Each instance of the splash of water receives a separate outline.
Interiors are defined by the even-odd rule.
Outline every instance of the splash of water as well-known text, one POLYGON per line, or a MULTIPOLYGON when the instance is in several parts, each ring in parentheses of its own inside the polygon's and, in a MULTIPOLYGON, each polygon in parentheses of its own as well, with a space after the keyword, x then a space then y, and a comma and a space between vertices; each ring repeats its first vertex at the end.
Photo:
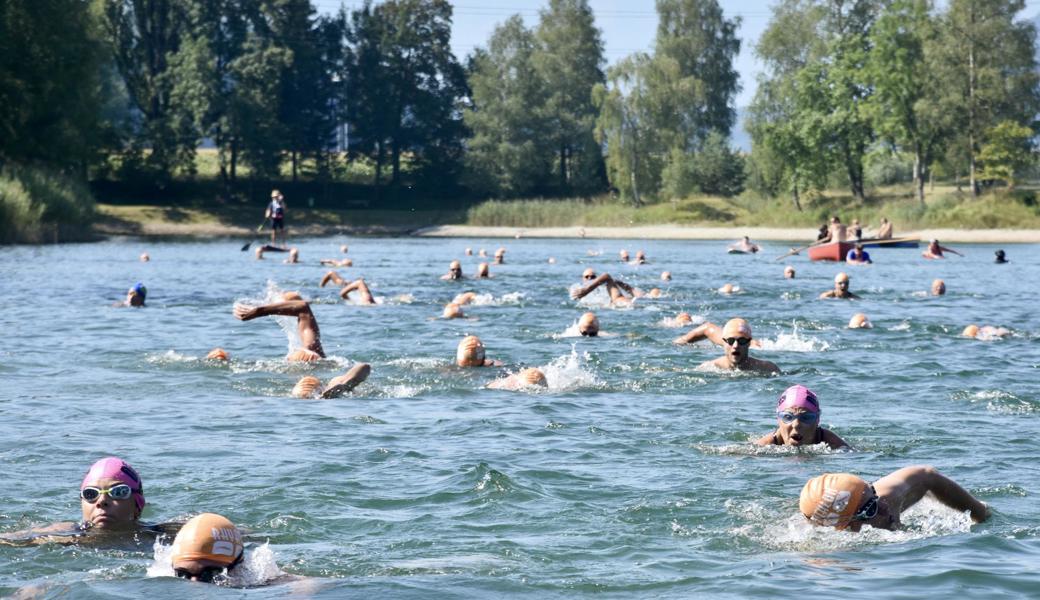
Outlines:
MULTIPOLYGON (((266 542, 260 546, 245 550, 242 562, 230 573, 218 583, 232 587, 251 587, 265 584, 286 575, 277 565, 275 553, 266 542)), ((153 547, 153 563, 147 567, 146 572, 147 577, 175 577, 172 565, 173 546, 161 544, 157 541, 153 547)))
POLYGON ((761 350, 772 351, 804 352, 821 352, 827 350, 830 346, 828 342, 809 336, 804 338, 799 332, 797 323, 793 323, 791 334, 781 333, 773 340, 766 338, 760 338, 761 346, 761 350))
POLYGON ((597 378, 592 370, 585 368, 590 359, 589 353, 585 352, 578 354, 576 347, 572 345, 571 352, 567 355, 555 358, 546 365, 540 368, 545 375, 549 389, 555 391, 594 387, 601 386, 602 382, 597 378))

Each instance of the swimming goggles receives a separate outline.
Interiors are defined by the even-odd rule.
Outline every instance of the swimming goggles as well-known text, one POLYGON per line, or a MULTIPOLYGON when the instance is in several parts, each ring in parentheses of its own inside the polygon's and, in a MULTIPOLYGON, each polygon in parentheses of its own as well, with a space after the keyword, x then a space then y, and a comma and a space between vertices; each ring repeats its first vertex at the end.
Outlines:
POLYGON ((94 503, 104 494, 115 500, 121 500, 130 498, 134 491, 128 484, 119 484, 110 488, 104 489, 91 486, 85 487, 81 490, 80 495, 83 500, 89 503, 94 503))
POLYGON ((780 411, 776 413, 779 420, 786 424, 790 424, 797 420, 802 423, 807 424, 816 423, 819 419, 819 413, 815 412, 809 412, 795 413, 784 411, 780 411))
POLYGON ((722 340, 727 346, 731 346, 735 343, 740 346, 748 346, 751 342, 751 338, 747 337, 731 337, 729 338, 725 338, 722 340))
POLYGON ((853 515, 852 520, 867 521, 873 518, 877 515, 879 507, 878 497, 872 485, 870 487, 873 495, 872 498, 862 505, 862 507, 853 515))
POLYGON ((225 567, 219 567, 211 566, 202 568, 198 573, 192 573, 185 569, 174 569, 175 576, 179 578, 190 579, 195 579, 200 582, 211 583, 215 577, 223 573, 225 567))

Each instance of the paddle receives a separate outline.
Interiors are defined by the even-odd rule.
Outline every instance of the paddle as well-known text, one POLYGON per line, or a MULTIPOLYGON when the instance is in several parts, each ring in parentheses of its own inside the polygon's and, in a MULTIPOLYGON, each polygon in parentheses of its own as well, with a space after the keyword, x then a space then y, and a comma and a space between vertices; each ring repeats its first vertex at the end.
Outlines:
MULTIPOLYGON (((270 218, 265 218, 265 220, 257 227, 256 232, 259 233, 261 232, 269 219, 270 218)), ((240 250, 244 252, 248 250, 252 243, 251 241, 243 245, 240 250)))
POLYGON ((787 253, 774 259, 775 261, 779 261, 792 255, 797 254, 803 250, 808 249, 816 243, 808 245, 802 247, 791 250, 787 253))

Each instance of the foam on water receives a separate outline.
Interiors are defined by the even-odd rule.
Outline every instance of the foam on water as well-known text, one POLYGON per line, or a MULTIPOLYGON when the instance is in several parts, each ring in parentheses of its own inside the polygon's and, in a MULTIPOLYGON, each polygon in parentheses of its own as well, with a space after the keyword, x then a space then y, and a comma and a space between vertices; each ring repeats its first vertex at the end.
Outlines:
POLYGON ((771 351, 804 352, 822 352, 830 349, 830 344, 815 337, 803 337, 799 332, 797 323, 793 323, 791 333, 782 333, 778 334, 775 340, 764 338, 759 338, 762 350, 771 351))
POLYGON ((570 353, 556 358, 540 368, 545 375, 549 391, 562 391, 598 387, 603 385, 592 369, 586 368, 591 356, 586 352, 578 353, 574 345, 570 353))
MULTIPOLYGON (((251 587, 264 585, 287 575, 277 565, 275 552, 270 548, 269 543, 265 542, 259 546, 246 548, 242 562, 234 569, 232 574, 216 578, 214 582, 218 585, 233 587, 251 587)), ((156 542, 153 548, 153 561, 147 568, 146 573, 148 577, 175 577, 172 562, 172 545, 167 545, 156 542)))

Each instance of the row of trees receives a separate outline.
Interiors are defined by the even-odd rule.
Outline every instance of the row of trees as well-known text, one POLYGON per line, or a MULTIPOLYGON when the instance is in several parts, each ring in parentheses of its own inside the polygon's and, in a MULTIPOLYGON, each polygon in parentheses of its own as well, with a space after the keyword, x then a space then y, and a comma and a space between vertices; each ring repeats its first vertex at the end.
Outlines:
POLYGON ((747 157, 730 149, 739 79, 732 62, 740 50, 739 19, 727 19, 716 0, 656 0, 659 22, 652 53, 637 52, 605 70, 603 42, 587 0, 548 0, 535 27, 528 28, 519 16, 506 20, 463 66, 450 50, 452 8, 447 0, 393 0, 320 15, 309 0, 52 0, 6 3, 0 19, 0 162, 52 164, 83 173, 116 154, 125 172, 161 183, 179 173, 194 173, 198 145, 208 139, 218 148, 220 180, 233 187, 243 163, 257 176, 275 179, 287 164, 292 177, 332 177, 345 158, 336 151, 349 131, 349 160, 365 157, 374 166, 373 185, 400 186, 409 170, 409 184, 451 186, 460 182, 481 195, 506 197, 597 193, 611 187, 638 205, 647 198, 680 197, 694 191, 729 195, 739 193, 749 172, 751 185, 770 194, 791 193, 797 204, 804 191, 822 187, 840 170, 856 198, 865 195, 864 156, 879 149, 911 155, 919 198, 931 171, 966 175, 974 192, 988 178, 1013 179, 1015 169, 1028 158, 1034 118, 1040 112, 1034 26, 1017 18, 1024 0, 952 0, 940 11, 927 0, 780 0, 755 51, 767 67, 748 113, 754 149, 747 157))
POLYGON ((937 11, 930 0, 783 0, 775 6, 772 20, 755 51, 767 68, 758 85, 748 123, 754 144, 751 158, 755 179, 770 193, 790 192, 797 206, 801 191, 822 187, 832 172, 842 170, 853 197, 864 198, 864 159, 868 151, 879 146, 911 156, 917 197, 924 203, 924 187, 932 169, 967 178, 972 194, 978 194, 982 180, 1003 179, 1014 185, 1014 172, 1029 161, 1035 120, 1040 110, 1034 24, 1015 19, 1025 5, 1022 0, 950 0, 944 11, 937 11))

